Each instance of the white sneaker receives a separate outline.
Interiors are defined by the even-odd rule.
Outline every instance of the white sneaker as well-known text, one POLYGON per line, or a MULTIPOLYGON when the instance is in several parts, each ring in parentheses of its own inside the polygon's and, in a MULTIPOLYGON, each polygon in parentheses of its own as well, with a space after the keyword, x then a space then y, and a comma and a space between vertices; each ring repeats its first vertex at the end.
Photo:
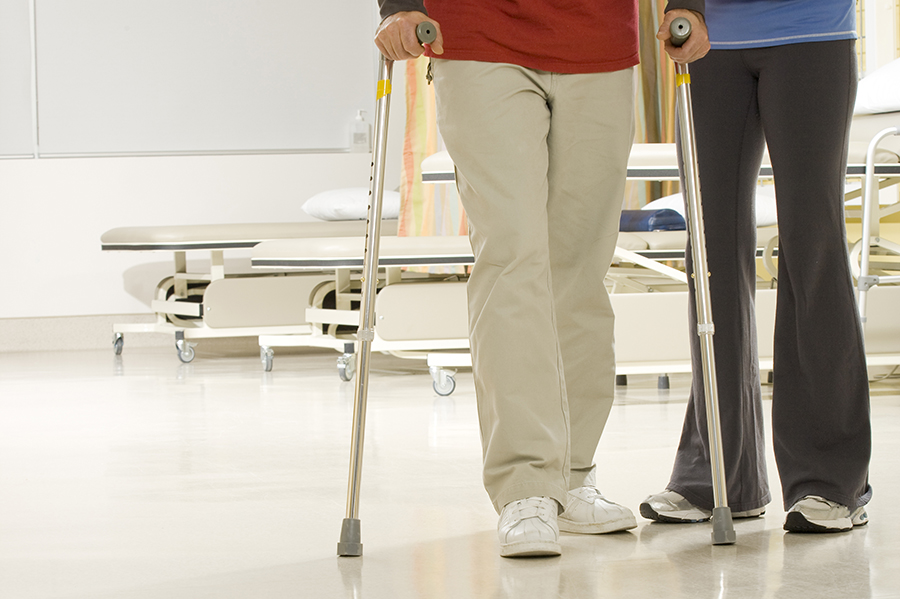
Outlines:
POLYGON ((795 532, 820 533, 842 532, 850 530, 855 526, 862 526, 868 523, 868 516, 863 506, 858 507, 851 513, 850 508, 818 496, 809 495, 804 497, 795 503, 788 511, 784 525, 784 530, 795 532))
POLYGON ((563 532, 589 534, 597 534, 615 532, 635 528, 637 524, 634 514, 628 508, 612 502, 607 499, 595 488, 590 485, 569 491, 568 500, 565 511, 558 518, 559 530, 563 532))
MULTIPOLYGON (((664 523, 682 523, 705 522, 713 516, 711 511, 693 505, 688 500, 678 493, 667 489, 661 493, 649 496, 640 504, 639 509, 642 516, 648 519, 664 523)), ((765 507, 732 513, 732 519, 757 517, 765 513, 765 507)))
POLYGON ((558 504, 554 499, 546 497, 530 497, 507 504, 501 511, 498 527, 498 534, 500 545, 500 555, 504 557, 547 556, 554 556, 562 554, 559 542, 559 530, 557 520, 558 504))

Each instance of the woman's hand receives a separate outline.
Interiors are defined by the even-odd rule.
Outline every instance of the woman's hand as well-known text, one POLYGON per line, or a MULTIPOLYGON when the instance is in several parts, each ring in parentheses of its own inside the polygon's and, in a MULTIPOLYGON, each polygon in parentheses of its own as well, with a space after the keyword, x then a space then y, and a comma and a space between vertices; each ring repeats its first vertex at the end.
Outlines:
POLYGON ((684 9, 677 9, 667 12, 657 34, 657 38, 664 43, 665 50, 676 63, 689 63, 697 60, 706 55, 710 48, 708 33, 703 17, 698 13, 684 9), (670 28, 672 21, 679 17, 687 18, 691 24, 691 34, 687 41, 680 47, 672 46, 670 28))

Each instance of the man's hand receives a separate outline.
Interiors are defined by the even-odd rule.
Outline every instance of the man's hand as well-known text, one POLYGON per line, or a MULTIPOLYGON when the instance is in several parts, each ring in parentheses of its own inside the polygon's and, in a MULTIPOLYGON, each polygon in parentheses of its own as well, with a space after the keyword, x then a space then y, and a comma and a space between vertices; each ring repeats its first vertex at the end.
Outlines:
POLYGON ((375 44, 386 58, 397 61, 417 58, 424 52, 424 48, 419 42, 416 36, 416 26, 423 21, 430 21, 436 29, 436 40, 428 45, 435 54, 443 54, 442 37, 439 24, 432 20, 422 12, 414 11, 406 12, 399 12, 385 18, 381 23, 375 36, 375 44))
POLYGON ((706 55, 710 48, 707 28, 703 17, 696 12, 684 9, 677 9, 667 12, 657 34, 657 38, 663 42, 666 51, 676 63, 690 63, 706 55), (670 40, 671 36, 670 27, 672 21, 679 17, 685 17, 691 22, 691 34, 688 40, 680 47, 673 46, 670 40))

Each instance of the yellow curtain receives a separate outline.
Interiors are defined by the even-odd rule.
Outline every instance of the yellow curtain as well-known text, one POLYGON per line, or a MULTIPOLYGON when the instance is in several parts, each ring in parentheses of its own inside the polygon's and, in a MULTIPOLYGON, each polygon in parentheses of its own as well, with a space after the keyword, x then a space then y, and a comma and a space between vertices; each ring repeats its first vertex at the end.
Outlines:
MULTIPOLYGON (((674 143, 675 104, 674 67, 655 37, 667 0, 640 0, 640 61, 635 105, 636 115, 635 143, 674 143)), ((636 209, 655 199, 678 192, 678 182, 635 182, 627 183, 624 208, 636 209)))
POLYGON ((421 177, 421 164, 424 159, 441 149, 436 122, 434 88, 426 82, 425 76, 429 59, 423 56, 416 60, 406 61, 406 106, 407 112, 401 176, 401 206, 399 228, 399 236, 457 235, 466 233, 464 214, 460 206, 455 186, 451 184, 423 184, 421 177))
MULTIPOLYGON (((428 236, 465 235, 467 231, 465 215, 458 198, 456 186, 452 184, 422 184, 421 164, 424 159, 442 149, 437 128, 434 89, 425 79, 429 59, 423 56, 416 60, 406 61, 405 93, 407 113, 402 157, 400 194, 401 198, 398 231, 399 236, 428 236)), ((422 272, 462 274, 466 268, 454 266, 435 266, 409 269, 422 272)))

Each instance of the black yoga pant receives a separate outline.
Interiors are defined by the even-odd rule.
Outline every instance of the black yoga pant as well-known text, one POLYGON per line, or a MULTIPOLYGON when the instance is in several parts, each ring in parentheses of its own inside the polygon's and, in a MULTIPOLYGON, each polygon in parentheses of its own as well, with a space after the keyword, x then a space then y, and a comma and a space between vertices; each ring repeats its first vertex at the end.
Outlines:
MULTIPOLYGON (((849 127, 855 97, 857 77, 853 40, 796 44, 747 50, 715 50, 691 66, 691 84, 715 330, 714 340, 729 507, 736 512, 761 507, 770 501, 766 472, 754 305, 756 270, 755 186, 764 148, 767 144, 775 176, 779 238, 772 419, 774 448, 786 509, 805 495, 818 495, 851 507, 867 503, 871 493, 868 481, 871 438, 867 374, 861 329, 849 266, 844 219, 843 198, 849 127)), ((710 509, 713 505, 699 338, 692 334, 693 383, 682 434, 669 486, 696 505, 710 509)), ((692 331, 696 330, 692 289, 690 319, 692 331)), ((688 271, 692 271, 688 246, 688 271)))

